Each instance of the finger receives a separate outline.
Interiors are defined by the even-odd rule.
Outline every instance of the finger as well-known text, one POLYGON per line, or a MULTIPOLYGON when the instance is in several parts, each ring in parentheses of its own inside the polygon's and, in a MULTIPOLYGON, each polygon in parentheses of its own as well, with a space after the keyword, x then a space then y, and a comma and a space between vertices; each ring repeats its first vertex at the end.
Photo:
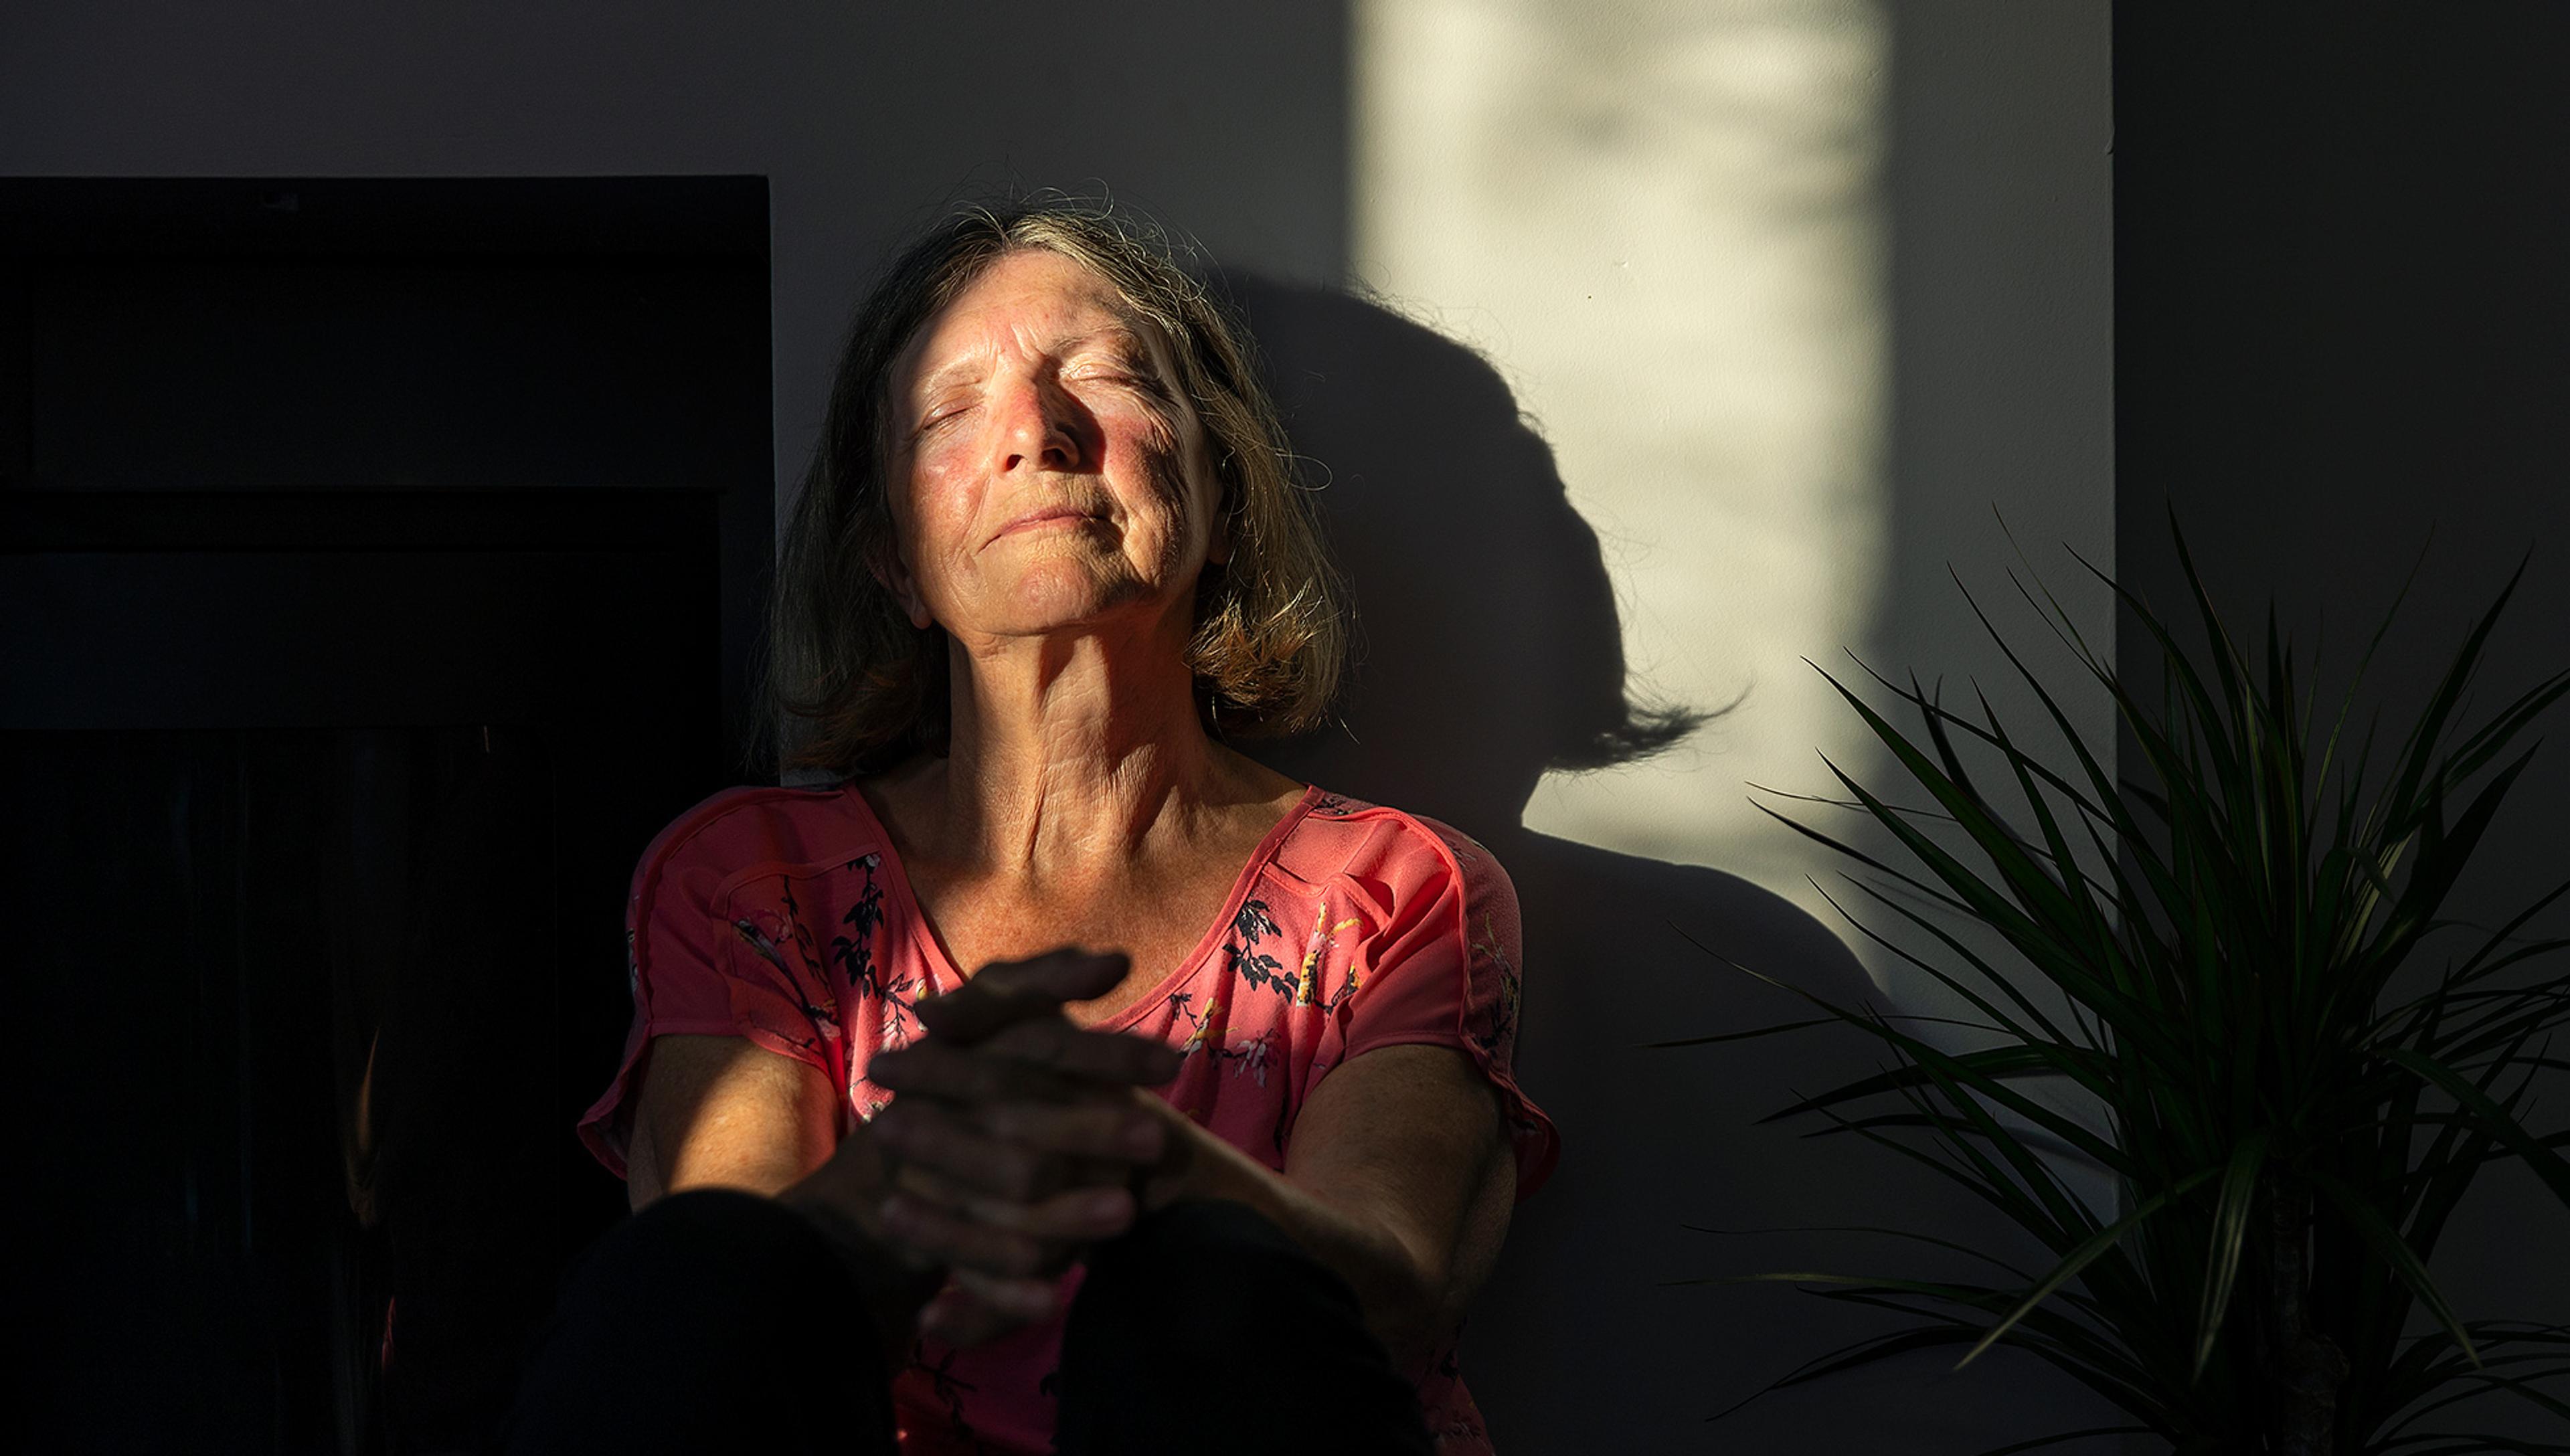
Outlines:
POLYGON ((1057 1017, 1015 1022, 988 1037, 977 1050, 1041 1066, 1061 1074, 1127 1086, 1145 1087, 1161 1085, 1174 1078, 1183 1059, 1176 1049, 1154 1039, 1128 1033, 1097 1031, 1076 1027, 1065 1019, 1057 1017))
POLYGON ((1114 1238, 1129 1229, 1138 1211, 1126 1181, 1081 1185, 1032 1201, 995 1198, 919 1165, 907 1165, 895 1175, 895 1191, 911 1195, 950 1215, 959 1215, 984 1226, 1022 1235, 1048 1247, 1047 1269, 1066 1265, 1075 1247, 1114 1238))
POLYGON ((919 1094, 958 1103, 978 1104, 1017 1101, 1062 1101, 1096 1095, 1095 1087, 1075 1081, 1054 1069, 1026 1059, 991 1053, 987 1048, 951 1043, 933 1038, 875 1055, 867 1065, 867 1078, 896 1092, 919 1094))
POLYGON ((977 1115, 982 1126, 996 1135, 1064 1160, 1102 1161, 1124 1165, 1152 1165, 1160 1159, 1166 1146, 1167 1130, 1159 1116, 1131 1102, 1093 1099, 1075 1102, 1006 1102, 983 1109, 977 1115))
POLYGON ((1129 969, 1129 960, 1119 951, 1092 952, 1070 946, 1026 959, 985 965, 955 991, 915 1001, 913 1010, 932 1033, 958 1041, 975 1042, 1016 1021, 1057 1011, 1064 1004, 1101 996, 1118 986, 1129 969))
POLYGON ((960 1274, 967 1270, 1003 1278, 1032 1278, 1059 1269, 1062 1251, 1026 1235, 990 1226, 934 1205, 905 1189, 887 1197, 882 1210, 882 1224, 889 1238, 960 1274))
POLYGON ((1166 1084, 1182 1063, 1179 1052, 1157 1041, 1132 1034, 1086 1030, 1057 1018, 1017 1023, 978 1044, 962 1044, 934 1037, 879 1054, 868 1064, 868 1078, 897 1091, 918 1091, 959 1101, 1068 1100, 1092 1093, 1100 1086, 1147 1087, 1166 1084))
POLYGON ((1067 1184, 1068 1165, 1022 1143, 993 1134, 956 1109, 929 1099, 901 1096, 876 1115, 870 1126, 871 1134, 897 1157, 903 1171, 918 1167, 946 1177, 979 1194, 1024 1202, 1049 1196, 1067 1184))

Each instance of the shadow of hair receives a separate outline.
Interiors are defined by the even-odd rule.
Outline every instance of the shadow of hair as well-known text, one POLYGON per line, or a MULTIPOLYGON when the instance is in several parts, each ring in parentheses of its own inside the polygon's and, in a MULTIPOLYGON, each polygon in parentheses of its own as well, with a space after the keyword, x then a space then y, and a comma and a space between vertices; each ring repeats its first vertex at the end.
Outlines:
POLYGON ((1357 609, 1351 666, 1333 723, 1281 744, 1240 745, 1279 767, 1330 787, 1430 814, 1476 831, 1514 824, 1539 777, 1548 770, 1593 770, 1629 764, 1673 746, 1719 713, 1656 701, 1627 672, 1613 591, 1593 531, 1568 501, 1548 445, 1530 425, 1495 368, 1469 348, 1358 296, 1232 274, 1216 286, 1247 322, 1357 609))

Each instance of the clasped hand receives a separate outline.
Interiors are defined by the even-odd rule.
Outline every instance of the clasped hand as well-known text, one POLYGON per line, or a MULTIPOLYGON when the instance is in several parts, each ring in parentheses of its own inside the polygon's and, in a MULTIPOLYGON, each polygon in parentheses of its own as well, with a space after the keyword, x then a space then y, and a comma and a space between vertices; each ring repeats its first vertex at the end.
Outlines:
POLYGON ((1023 961, 990 964, 953 993, 921 1000, 915 1008, 928 1036, 873 1058, 867 1077, 898 1095, 868 1126, 890 1169, 880 1228, 906 1255, 949 1270, 950 1281, 919 1313, 920 1329, 952 1344, 971 1344, 1056 1313, 1060 1274, 1086 1246, 1123 1234, 1135 1220, 1144 1181, 1169 1173, 1184 1151, 1172 1109, 1145 1091, 1176 1076, 1178 1052, 1146 1037, 1077 1028, 1063 1012, 1065 1004, 1105 994, 1124 978, 1125 957, 1065 949, 1023 961))

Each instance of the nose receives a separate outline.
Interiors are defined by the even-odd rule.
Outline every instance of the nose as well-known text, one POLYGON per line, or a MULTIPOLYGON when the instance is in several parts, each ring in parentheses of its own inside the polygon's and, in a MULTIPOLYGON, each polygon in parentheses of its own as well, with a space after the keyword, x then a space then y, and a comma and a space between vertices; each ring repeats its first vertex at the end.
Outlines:
POLYGON ((1000 468, 1004 473, 1029 468, 1067 472, 1081 469, 1083 456, 1076 403, 1064 391, 1045 380, 1019 380, 1004 387, 996 404, 1000 414, 997 447, 1000 468))

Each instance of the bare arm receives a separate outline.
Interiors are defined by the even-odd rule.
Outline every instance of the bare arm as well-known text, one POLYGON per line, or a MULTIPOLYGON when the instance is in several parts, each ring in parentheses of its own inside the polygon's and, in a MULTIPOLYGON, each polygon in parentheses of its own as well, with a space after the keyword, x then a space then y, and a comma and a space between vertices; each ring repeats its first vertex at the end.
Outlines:
MULTIPOLYGON (((880 1130, 861 1123, 839 1137, 838 1093, 817 1069, 734 1036, 662 1035, 647 1043, 629 1143, 629 1200, 637 1211, 668 1193, 706 1187, 732 1188, 774 1198, 810 1218, 848 1267, 888 1347, 908 1337, 929 1297, 949 1273, 967 1289, 998 1294, 1008 1284, 1021 1299, 1052 1288, 1045 1274, 1065 1267, 1076 1249, 1129 1228, 1134 1206, 1110 1150, 1107 1162, 1078 1165, 1003 1147, 983 1171, 1007 1184, 1015 1200, 1001 1224, 973 1223, 926 1249, 886 1219, 886 1205, 905 1175, 880 1130)), ((987 967, 970 994, 953 997, 964 1014, 944 1017, 953 1052, 1034 1032, 1071 1073, 1103 1079, 1083 1100, 1146 1130, 1151 1120, 1114 1094, 1166 1079, 1175 1053, 1134 1037, 1074 1030, 1058 1016, 1062 1001, 1095 994, 1122 974, 1122 960, 1065 952, 987 967)))
MULTIPOLYGON (((1464 1308, 1496 1261, 1513 1203, 1514 1176, 1495 1091, 1462 1051, 1434 1045, 1397 1045, 1362 1054, 1324 1076, 1299 1114, 1281 1176, 1205 1130, 1156 1097, 1133 1094, 1160 1122, 1164 1148, 1141 1192, 1145 1209, 1188 1199, 1228 1199, 1256 1208, 1353 1287, 1375 1333, 1402 1368, 1414 1374, 1461 1321, 1464 1308)), ((1028 1139, 1054 1148, 1104 1147, 1105 1126, 1092 1111, 1011 1101, 989 1106, 982 1129, 947 1119, 914 1118, 897 1127, 902 1154, 949 1177, 976 1181, 999 1201, 1013 1195, 984 1178, 999 1139, 1028 1139)), ((923 1248, 938 1249, 998 1212, 986 1202, 949 1197, 933 1207, 904 1200, 902 1226, 923 1248)), ((931 1061, 909 1052, 879 1072, 917 1090, 954 1096, 964 1092, 956 1057, 931 1061)))
POLYGON ((647 1042, 629 1146, 629 1203, 638 1212, 664 1194, 699 1187, 728 1187, 776 1197, 828 1161, 835 1147, 835 1098, 824 1074, 807 1064, 763 1049, 741 1036, 661 1035, 647 1042))
POLYGON ((1513 1207, 1514 1173, 1494 1091, 1463 1052, 1442 1046, 1399 1045, 1361 1054, 1323 1077, 1297 1118, 1282 1176, 1181 1117, 1185 1164, 1144 1192, 1146 1206, 1188 1197, 1234 1199, 1259 1210, 1354 1287, 1373 1330, 1401 1369, 1414 1374, 1461 1323, 1465 1308, 1495 1265, 1513 1207))
POLYGON ((861 1128, 844 1141, 836 1136, 835 1095, 823 1073, 805 1063, 766 1050, 740 1036, 662 1035, 647 1043, 629 1145, 629 1204, 637 1213, 667 1194, 702 1188, 735 1189, 776 1199, 809 1219, 850 1272, 888 1360, 907 1342, 919 1311, 943 1277, 943 1271, 886 1240, 879 1215, 886 1179, 882 1158, 861 1128))

